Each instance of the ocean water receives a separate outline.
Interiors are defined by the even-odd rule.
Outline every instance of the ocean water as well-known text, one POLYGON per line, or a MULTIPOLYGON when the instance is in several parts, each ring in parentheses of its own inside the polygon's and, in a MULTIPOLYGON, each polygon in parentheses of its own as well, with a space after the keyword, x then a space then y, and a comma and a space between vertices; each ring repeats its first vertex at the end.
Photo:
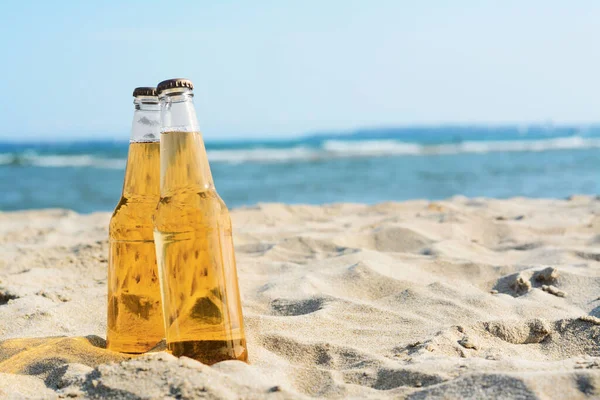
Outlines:
MULTIPOLYGON (((457 195, 505 198, 517 196, 562 198, 574 194, 598 194, 600 190, 600 126, 574 127, 530 126, 526 127, 509 126, 505 127, 453 127, 378 129, 360 131, 348 134, 322 134, 290 140, 265 140, 218 142, 206 141, 208 155, 218 192, 231 208, 263 202, 275 202, 316 204, 338 202, 354 202, 373 203, 392 200, 398 201, 417 198, 442 199, 457 195)), ((51 208, 68 208, 79 212, 110 211, 116 204, 121 193, 128 141, 117 142, 89 142, 24 144, 0 143, 0 210, 51 208)))

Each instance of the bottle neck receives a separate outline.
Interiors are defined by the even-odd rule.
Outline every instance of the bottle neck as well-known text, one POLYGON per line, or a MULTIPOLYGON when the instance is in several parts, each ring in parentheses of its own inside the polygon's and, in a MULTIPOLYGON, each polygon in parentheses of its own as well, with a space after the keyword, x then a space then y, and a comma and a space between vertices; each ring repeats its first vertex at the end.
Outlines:
POLYGON ((160 168, 159 151, 160 129, 160 110, 157 97, 145 96, 139 96, 134 99, 135 108, 133 117, 128 156, 123 187, 123 196, 131 199, 135 198, 152 200, 156 201, 159 191, 159 180, 160 168))
POLYGON ((187 88, 183 88, 174 93, 161 95, 159 100, 160 104, 161 132, 199 132, 198 121, 193 102, 193 94, 191 90, 187 88))
POLYGON ((134 103, 135 107, 132 123, 130 142, 158 142, 160 139, 160 129, 161 125, 160 116, 160 106, 159 106, 157 97, 145 96, 135 97, 134 103))
POLYGON ((131 199, 146 200, 152 202, 157 202, 159 195, 160 166, 159 141, 151 142, 130 142, 124 182, 123 187, 123 197, 131 199))
POLYGON ((179 89, 176 93, 164 94, 160 96, 161 122, 162 126, 161 131, 160 157, 161 161, 161 182, 160 186, 161 196, 168 197, 178 193, 195 193, 215 190, 202 136, 199 129, 198 122, 193 102, 193 95, 190 89, 179 89))

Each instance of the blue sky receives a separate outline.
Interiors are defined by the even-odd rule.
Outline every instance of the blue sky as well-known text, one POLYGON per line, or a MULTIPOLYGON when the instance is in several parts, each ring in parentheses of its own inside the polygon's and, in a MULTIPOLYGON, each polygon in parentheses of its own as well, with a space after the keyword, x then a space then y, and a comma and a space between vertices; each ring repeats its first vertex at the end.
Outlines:
POLYGON ((314 132, 350 130, 363 127, 425 124, 558 122, 581 123, 600 121, 600 23, 600 2, 536 0, 522 1, 351 1, 347 0, 178 2, 148 1, 59 2, 3 1, 0 7, 0 91, 0 140, 87 138, 127 138, 132 110, 131 90, 136 86, 153 85, 164 78, 189 77, 196 85, 196 104, 202 129, 207 138, 260 137, 285 137, 314 132))

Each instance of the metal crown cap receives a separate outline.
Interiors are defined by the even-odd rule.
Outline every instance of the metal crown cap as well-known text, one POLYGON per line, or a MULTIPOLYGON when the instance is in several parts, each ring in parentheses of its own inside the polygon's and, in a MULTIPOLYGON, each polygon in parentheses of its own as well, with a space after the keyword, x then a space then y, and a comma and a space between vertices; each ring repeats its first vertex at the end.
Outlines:
POLYGON ((134 89, 133 94, 134 97, 143 96, 157 96, 157 91, 155 87, 138 87, 134 89))
POLYGON ((170 89, 177 88, 188 88, 192 90, 194 88, 193 84, 190 80, 182 78, 177 78, 175 79, 171 79, 160 82, 157 86, 157 93, 159 94, 163 91, 170 89))

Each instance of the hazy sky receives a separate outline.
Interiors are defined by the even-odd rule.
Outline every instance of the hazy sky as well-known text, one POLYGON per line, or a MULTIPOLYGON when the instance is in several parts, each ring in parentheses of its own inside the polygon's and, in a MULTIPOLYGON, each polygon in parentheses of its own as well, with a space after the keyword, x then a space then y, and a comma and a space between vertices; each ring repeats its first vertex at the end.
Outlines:
POLYGON ((340 131, 364 127, 416 124, 533 122, 555 121, 559 123, 600 121, 600 1, 517 0, 513 1, 346 1, 183 1, 140 1, 65 2, 55 1, 2 1, 0 8, 0 90, 0 140, 43 138, 128 138, 132 108, 131 89, 174 77, 187 77, 195 82, 196 103, 203 132, 209 138, 290 136, 317 131, 340 131))

